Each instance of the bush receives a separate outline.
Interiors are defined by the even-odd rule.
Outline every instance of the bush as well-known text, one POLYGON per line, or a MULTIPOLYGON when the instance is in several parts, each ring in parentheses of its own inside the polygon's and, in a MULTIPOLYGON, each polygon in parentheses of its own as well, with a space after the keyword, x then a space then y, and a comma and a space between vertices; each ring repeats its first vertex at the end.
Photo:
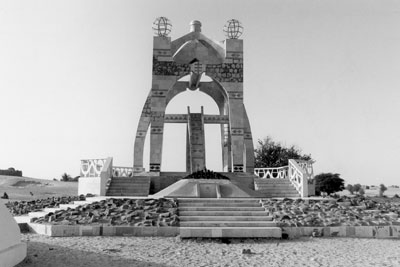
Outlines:
POLYGON ((354 194, 354 186, 350 184, 349 183, 346 187, 346 191, 347 190, 351 193, 349 194, 354 194))
POLYGON ((295 146, 286 147, 280 143, 273 141, 271 137, 267 137, 262 140, 258 140, 258 146, 255 150, 255 167, 257 168, 276 167, 280 167, 288 165, 288 159, 297 159, 309 161, 312 161, 311 155, 302 154, 302 150, 295 146))
POLYGON ((379 196, 382 197, 384 192, 388 189, 387 188, 384 184, 380 184, 379 191, 379 196))
POLYGON ((359 195, 364 196, 365 194, 365 192, 363 188, 360 188, 358 192, 359 195))
POLYGON ((354 184, 354 186, 353 187, 355 192, 358 193, 361 188, 362 188, 361 184, 354 184))
POLYGON ((345 189, 344 184, 344 180, 338 176, 340 176, 340 174, 324 173, 322 173, 317 175, 314 178, 316 182, 315 190, 317 195, 320 195, 322 191, 323 192, 327 193, 329 195, 336 192, 342 191, 345 189))
POLYGON ((74 178, 72 178, 69 174, 65 173, 61 176, 61 180, 59 181, 68 182, 77 182, 80 176, 78 176, 74 178))

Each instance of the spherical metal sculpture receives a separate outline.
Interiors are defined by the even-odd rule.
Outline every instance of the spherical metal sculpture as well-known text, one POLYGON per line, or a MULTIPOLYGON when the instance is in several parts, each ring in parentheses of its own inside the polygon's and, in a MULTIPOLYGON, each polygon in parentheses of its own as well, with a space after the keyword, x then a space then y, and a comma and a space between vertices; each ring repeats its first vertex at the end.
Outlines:
POLYGON ((243 28, 241 24, 238 20, 232 19, 228 21, 227 22, 224 26, 224 28, 223 30, 227 38, 231 39, 235 39, 239 38, 242 34, 243 32, 243 28))
POLYGON ((169 19, 165 17, 159 17, 153 22, 153 26, 152 28, 156 36, 165 37, 167 37, 171 31, 172 27, 172 26, 169 19))

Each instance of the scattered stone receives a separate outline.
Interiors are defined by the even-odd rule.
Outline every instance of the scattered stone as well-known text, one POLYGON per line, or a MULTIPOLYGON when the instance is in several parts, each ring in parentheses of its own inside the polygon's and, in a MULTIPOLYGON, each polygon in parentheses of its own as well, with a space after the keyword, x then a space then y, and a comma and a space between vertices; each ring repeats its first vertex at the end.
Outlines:
POLYGON ((250 250, 252 249, 243 249, 242 252, 242 254, 255 254, 250 250))
POLYGON ((53 197, 45 199, 40 199, 29 201, 10 201, 5 204, 8 209, 13 216, 28 214, 30 212, 40 211, 46 208, 58 208, 60 204, 67 204, 71 203, 80 199, 79 196, 67 197, 53 197))
POLYGON ((304 200, 298 199, 294 200, 286 199, 281 200, 273 199, 266 199, 262 201, 262 205, 281 227, 318 227, 341 226, 375 226, 392 225, 397 224, 400 213, 400 203, 396 202, 384 201, 378 202, 374 200, 360 196, 355 198, 343 197, 333 201, 329 200, 324 201, 316 200, 304 200))
POLYGON ((155 226, 159 227, 178 226, 179 222, 177 211, 177 204, 174 200, 160 199, 145 199, 140 201, 127 199, 107 199, 101 201, 83 205, 74 209, 60 210, 54 213, 50 213, 40 218, 35 218, 35 223, 72 225, 76 224, 89 225, 98 225, 102 224, 107 225, 146 226, 155 226))

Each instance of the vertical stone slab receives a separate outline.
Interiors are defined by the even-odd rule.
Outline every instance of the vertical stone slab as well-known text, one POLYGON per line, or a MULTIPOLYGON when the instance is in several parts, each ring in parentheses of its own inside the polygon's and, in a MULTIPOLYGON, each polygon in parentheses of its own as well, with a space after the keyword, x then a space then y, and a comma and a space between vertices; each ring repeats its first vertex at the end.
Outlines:
POLYGON ((188 134, 189 138, 188 142, 190 147, 190 154, 189 152, 190 160, 190 168, 191 172, 194 172, 205 169, 206 165, 205 150, 204 122, 203 113, 190 113, 189 109, 188 120, 188 134))

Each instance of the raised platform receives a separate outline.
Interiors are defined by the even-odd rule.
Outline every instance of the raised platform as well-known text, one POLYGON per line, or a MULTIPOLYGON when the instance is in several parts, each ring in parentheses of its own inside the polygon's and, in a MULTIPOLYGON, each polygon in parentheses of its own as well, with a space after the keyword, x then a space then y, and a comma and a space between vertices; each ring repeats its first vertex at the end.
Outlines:
POLYGON ((208 238, 281 238, 281 230, 261 205, 260 200, 248 198, 246 199, 179 199, 180 234, 181 238, 191 238, 195 237, 208 238))

